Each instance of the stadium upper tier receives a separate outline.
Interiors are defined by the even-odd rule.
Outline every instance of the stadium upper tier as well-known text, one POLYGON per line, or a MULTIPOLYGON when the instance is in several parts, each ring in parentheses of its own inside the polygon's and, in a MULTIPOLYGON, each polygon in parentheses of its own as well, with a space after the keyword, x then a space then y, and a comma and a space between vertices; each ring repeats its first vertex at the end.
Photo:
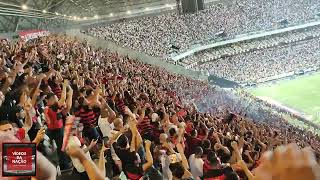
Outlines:
POLYGON ((320 36, 320 30, 319 25, 315 27, 303 29, 300 29, 296 31, 291 31, 279 34, 269 36, 265 36, 261 38, 251 39, 253 40, 240 41, 235 43, 231 43, 226 45, 223 45, 208 49, 198 52, 179 60, 179 64, 187 68, 187 69, 191 69, 202 70, 197 66, 204 63, 222 58, 229 56, 233 56, 239 54, 251 51, 264 49, 281 45, 288 44, 313 38, 320 36))
POLYGON ((314 39, 308 40, 290 45, 288 45, 259 50, 219 59, 208 63, 206 63, 200 66, 200 69, 205 69, 218 76, 221 77, 238 82, 256 82, 263 78, 275 76, 285 73, 293 72, 297 72, 305 69, 312 68, 320 68, 320 63, 319 59, 320 53, 319 48, 320 46, 319 41, 319 37, 314 39))
POLYGON ((192 44, 210 39, 218 38, 217 33, 222 32, 226 38, 230 38, 236 35, 256 31, 278 28, 283 20, 291 24, 299 24, 314 18, 318 12, 320 1, 314 0, 303 1, 299 0, 272 0, 268 1, 250 0, 245 0, 240 2, 234 1, 223 2, 210 5, 207 9, 196 14, 188 14, 180 16, 175 13, 170 13, 148 17, 143 17, 135 19, 127 20, 109 25, 103 25, 88 29, 88 33, 94 36, 113 41, 122 46, 128 47, 155 56, 165 57, 177 49, 172 48, 173 45, 179 48, 179 53, 190 48, 192 44))

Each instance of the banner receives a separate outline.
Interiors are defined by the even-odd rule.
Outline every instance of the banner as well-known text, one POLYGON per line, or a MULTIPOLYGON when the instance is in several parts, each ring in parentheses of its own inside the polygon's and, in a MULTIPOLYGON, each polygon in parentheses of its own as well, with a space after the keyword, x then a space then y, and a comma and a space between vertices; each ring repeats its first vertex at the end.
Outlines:
POLYGON ((24 41, 28 41, 32 39, 34 39, 40 37, 47 36, 51 33, 49 31, 45 30, 25 30, 27 31, 22 31, 18 33, 20 38, 24 40, 24 41))

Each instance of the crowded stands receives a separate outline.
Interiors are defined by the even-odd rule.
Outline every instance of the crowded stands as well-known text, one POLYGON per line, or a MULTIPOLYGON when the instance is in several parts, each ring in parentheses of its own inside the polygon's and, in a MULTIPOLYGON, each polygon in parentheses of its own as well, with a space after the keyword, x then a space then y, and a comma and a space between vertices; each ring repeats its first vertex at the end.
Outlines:
POLYGON ((219 179, 228 180, 251 179, 272 179, 277 176, 283 179, 319 179, 319 167, 313 152, 319 153, 320 145, 319 136, 310 132, 305 133, 281 119, 263 122, 259 119, 251 119, 242 113, 236 112, 230 107, 214 107, 220 111, 205 110, 200 106, 217 91, 206 83, 169 73, 163 69, 151 66, 107 50, 97 49, 86 42, 62 35, 53 35, 26 42, 10 42, 6 40, 1 40, 0 79, 0 142, 35 142, 40 155, 37 161, 37 179, 54 179, 62 173, 61 177, 75 179, 128 179, 132 180, 145 179, 219 179), (73 171, 67 175, 68 170, 73 171))
POLYGON ((285 21, 292 25, 306 22, 314 19, 319 11, 318 7, 320 2, 316 0, 300 1, 302 0, 270 0, 266 1, 250 0, 245 0, 241 1, 220 1, 208 6, 206 10, 200 11, 196 14, 186 14, 181 16, 175 13, 168 13, 155 16, 151 16, 132 19, 106 25, 101 25, 87 29, 88 34, 101 38, 112 41, 122 46, 137 50, 153 56, 166 57, 171 53, 176 51, 181 52, 185 51, 191 48, 192 44, 200 43, 208 40, 221 39, 219 34, 223 34, 224 38, 231 38, 237 35, 257 31, 274 29, 284 27, 280 22, 285 21))
POLYGON ((318 59, 320 51, 319 50, 319 38, 312 39, 287 45, 258 50, 246 53, 244 53, 224 58, 222 58, 200 65, 200 69, 206 69, 212 74, 229 79, 233 81, 240 82, 256 82, 262 78, 271 77, 285 73, 292 72, 296 72, 307 69, 318 69, 320 65, 318 59))
POLYGON ((297 42, 318 37, 320 36, 320 31, 319 27, 311 27, 313 28, 300 29, 296 31, 291 31, 264 37, 250 40, 246 41, 242 41, 235 43, 229 44, 224 46, 220 46, 204 50, 191 55, 184 58, 180 59, 178 64, 183 66, 189 69, 202 70, 197 65, 216 60, 222 58, 252 51, 264 49, 297 42))

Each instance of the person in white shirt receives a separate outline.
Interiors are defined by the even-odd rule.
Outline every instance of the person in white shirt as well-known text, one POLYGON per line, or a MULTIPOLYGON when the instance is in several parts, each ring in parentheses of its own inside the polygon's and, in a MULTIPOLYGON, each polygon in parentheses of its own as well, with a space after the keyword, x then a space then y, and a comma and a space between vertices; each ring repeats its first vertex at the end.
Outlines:
POLYGON ((111 134, 114 128, 114 124, 113 122, 115 119, 115 114, 114 112, 105 101, 104 99, 102 102, 101 115, 98 120, 98 125, 103 135, 103 139, 104 138, 108 137, 110 139, 112 135, 111 134))
POLYGON ((103 135, 103 138, 108 137, 108 138, 111 137, 111 132, 113 131, 114 127, 113 120, 109 118, 103 118, 101 115, 100 118, 98 120, 98 126, 99 126, 101 131, 103 135))
MULTIPOLYGON (((123 128, 123 123, 122 119, 118 118, 116 118, 113 123, 114 127, 110 132, 109 136, 107 137, 110 139, 112 139, 113 136, 117 134, 120 130, 121 129, 123 128)), ((121 171, 122 166, 120 158, 116 155, 114 148, 111 145, 111 154, 112 158, 119 169, 121 171)))
POLYGON ((195 154, 190 155, 189 158, 189 164, 191 171, 192 176, 197 180, 201 180, 200 179, 203 175, 203 165, 204 163, 201 157, 202 157, 203 151, 201 147, 196 147, 195 150, 195 154))
MULTIPOLYGON (((87 159, 92 160, 89 152, 91 148, 95 146, 97 142, 97 140, 92 140, 89 146, 87 147, 84 143, 82 146, 80 139, 82 139, 82 134, 83 126, 79 125, 74 125, 72 128, 72 132, 70 133, 70 137, 68 142, 67 147, 68 148, 76 146, 81 148, 84 152, 87 159)), ((78 158, 70 157, 72 161, 74 167, 73 174, 75 176, 82 180, 89 180, 89 178, 86 172, 84 167, 78 158)))

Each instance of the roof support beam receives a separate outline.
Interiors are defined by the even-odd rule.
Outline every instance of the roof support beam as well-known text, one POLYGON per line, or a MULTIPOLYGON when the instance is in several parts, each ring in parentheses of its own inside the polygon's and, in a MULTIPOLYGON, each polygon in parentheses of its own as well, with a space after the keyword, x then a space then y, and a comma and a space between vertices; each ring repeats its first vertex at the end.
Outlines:
POLYGON ((52 0, 50 6, 46 7, 49 9, 51 9, 57 6, 58 6, 66 1, 67 0, 62 0, 54 4, 52 4, 52 0))

